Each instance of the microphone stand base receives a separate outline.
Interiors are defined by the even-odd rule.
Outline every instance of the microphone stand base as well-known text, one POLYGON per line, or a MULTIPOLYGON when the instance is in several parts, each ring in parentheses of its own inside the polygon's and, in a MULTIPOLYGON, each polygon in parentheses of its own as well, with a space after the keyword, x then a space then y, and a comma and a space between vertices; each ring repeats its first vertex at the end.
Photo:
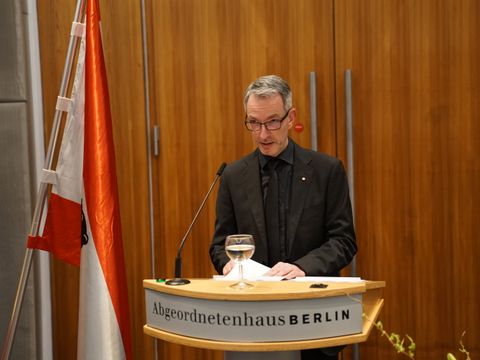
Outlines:
POLYGON ((182 278, 176 278, 168 280, 165 283, 166 285, 175 286, 181 285, 185 285, 190 283, 190 280, 182 278))

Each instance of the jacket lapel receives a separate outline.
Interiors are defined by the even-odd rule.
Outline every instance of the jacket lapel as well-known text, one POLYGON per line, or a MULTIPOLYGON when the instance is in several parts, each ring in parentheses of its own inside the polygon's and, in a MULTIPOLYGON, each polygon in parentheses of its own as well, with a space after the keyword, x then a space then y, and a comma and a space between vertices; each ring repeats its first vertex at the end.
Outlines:
POLYGON ((245 187, 253 218, 256 224, 261 239, 254 239, 258 248, 261 243, 265 249, 267 249, 267 238, 264 214, 263 206, 263 202, 259 170, 258 155, 258 150, 245 160, 244 179, 245 187))
POLYGON ((296 230, 304 208, 304 204, 312 183, 313 169, 309 164, 311 160, 311 155, 299 146, 295 144, 295 157, 292 177, 291 194, 291 204, 290 215, 288 225, 287 244, 288 252, 289 254, 294 241, 296 230))
MULTIPOLYGON (((304 207, 305 201, 310 190, 314 170, 309 164, 311 160, 311 155, 295 143, 295 156, 291 188, 291 203, 290 216, 288 224, 287 245, 289 254, 294 241, 295 235, 304 207)), ((258 150, 245 159, 245 167, 243 173, 245 189, 250 206, 252 216, 258 229, 260 239, 255 239, 257 247, 260 248, 260 243, 265 250, 268 247, 267 238, 260 179, 258 157, 258 150)))

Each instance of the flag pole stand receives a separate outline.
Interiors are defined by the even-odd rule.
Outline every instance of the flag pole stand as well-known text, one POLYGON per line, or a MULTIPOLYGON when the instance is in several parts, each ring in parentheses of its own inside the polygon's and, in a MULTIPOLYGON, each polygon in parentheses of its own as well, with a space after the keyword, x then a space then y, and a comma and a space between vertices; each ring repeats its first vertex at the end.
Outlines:
MULTIPOLYGON (((63 112, 57 108, 55 114, 48 148, 45 160, 45 165, 42 171, 42 175, 36 200, 35 208, 29 232, 29 237, 35 237, 39 235, 40 223, 47 199, 48 181, 45 181, 44 173, 52 170, 53 156, 56 146, 63 112)), ((5 360, 9 359, 17 326, 26 286, 31 266, 33 254, 33 250, 26 247, 23 264, 9 323, 2 347, 1 360, 5 360)), ((72 31, 76 25, 81 22, 85 12, 85 0, 77 0, 77 2, 72 29, 70 37, 64 70, 58 98, 65 98, 70 80, 74 57, 78 47, 79 32, 72 31)))

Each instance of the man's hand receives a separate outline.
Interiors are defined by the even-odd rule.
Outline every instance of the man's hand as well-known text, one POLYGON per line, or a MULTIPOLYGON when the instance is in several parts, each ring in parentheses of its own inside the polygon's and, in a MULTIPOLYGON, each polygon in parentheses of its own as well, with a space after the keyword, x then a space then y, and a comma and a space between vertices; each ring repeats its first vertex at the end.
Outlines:
POLYGON ((232 260, 230 260, 223 268, 222 273, 223 271, 223 275, 227 275, 234 267, 235 266, 235 262, 232 260))
MULTIPOLYGON (((305 272, 295 265, 289 263, 279 262, 269 270, 265 275, 268 276, 283 276, 284 279, 292 279, 296 277, 302 277, 306 275, 305 272)), ((225 272, 225 267, 224 270, 225 272)))

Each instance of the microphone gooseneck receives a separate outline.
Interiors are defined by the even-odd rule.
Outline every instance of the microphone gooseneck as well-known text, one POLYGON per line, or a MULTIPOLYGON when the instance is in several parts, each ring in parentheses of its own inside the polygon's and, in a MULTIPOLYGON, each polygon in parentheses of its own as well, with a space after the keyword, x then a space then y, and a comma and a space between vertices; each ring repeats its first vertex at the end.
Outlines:
POLYGON ((224 161, 220 166, 216 173, 216 175, 210 186, 191 223, 180 243, 175 261, 175 278, 166 281, 165 284, 174 286, 179 285, 184 285, 190 283, 190 281, 181 277, 182 269, 182 253, 186 240, 190 233, 196 221, 206 202, 216 183, 221 176, 227 164, 224 161))

